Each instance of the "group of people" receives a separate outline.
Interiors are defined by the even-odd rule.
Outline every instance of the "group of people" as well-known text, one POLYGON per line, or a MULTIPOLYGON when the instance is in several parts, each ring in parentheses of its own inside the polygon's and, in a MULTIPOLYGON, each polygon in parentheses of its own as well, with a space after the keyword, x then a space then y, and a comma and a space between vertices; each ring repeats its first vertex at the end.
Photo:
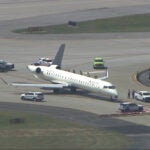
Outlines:
POLYGON ((134 99, 134 96, 136 91, 133 89, 128 89, 128 99, 132 99, 130 98, 134 99))

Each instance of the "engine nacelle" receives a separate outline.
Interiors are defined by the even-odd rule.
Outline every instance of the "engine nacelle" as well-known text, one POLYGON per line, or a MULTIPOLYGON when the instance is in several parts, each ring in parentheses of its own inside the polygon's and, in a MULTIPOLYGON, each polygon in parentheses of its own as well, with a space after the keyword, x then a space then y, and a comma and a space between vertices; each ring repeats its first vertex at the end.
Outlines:
POLYGON ((36 71, 34 71, 38 74, 41 73, 41 68, 40 67, 36 68, 36 71))

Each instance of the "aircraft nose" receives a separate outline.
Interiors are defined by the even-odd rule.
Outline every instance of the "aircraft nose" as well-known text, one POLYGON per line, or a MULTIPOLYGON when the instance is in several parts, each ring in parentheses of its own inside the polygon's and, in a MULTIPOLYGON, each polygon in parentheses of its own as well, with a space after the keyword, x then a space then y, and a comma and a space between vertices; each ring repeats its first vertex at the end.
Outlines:
POLYGON ((31 70, 31 68, 29 64, 27 67, 27 68, 30 72, 31 70))
POLYGON ((116 98, 118 98, 118 94, 117 90, 113 90, 115 91, 113 93, 116 98))

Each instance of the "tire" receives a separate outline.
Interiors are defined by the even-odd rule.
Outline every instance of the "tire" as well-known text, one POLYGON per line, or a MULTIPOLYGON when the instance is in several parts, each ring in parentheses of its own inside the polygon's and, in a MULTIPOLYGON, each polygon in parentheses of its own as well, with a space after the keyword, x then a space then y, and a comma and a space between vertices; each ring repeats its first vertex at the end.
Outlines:
POLYGON ((143 108, 139 108, 138 111, 139 112, 143 112, 143 108))
POLYGON ((21 100, 25 100, 25 98, 23 97, 21 97, 21 100))
POLYGON ((35 97, 34 96, 33 101, 37 101, 35 97))
POLYGON ((59 89, 55 89, 52 91, 56 94, 57 94, 61 91, 59 89))
POLYGON ((137 100, 138 100, 137 97, 138 96, 133 97, 137 100))
POLYGON ((123 113, 126 111, 122 110, 120 111, 123 113))
POLYGON ((1 69, 1 72, 5 72, 5 69, 1 69))
POLYGON ((130 112, 128 107, 127 109, 123 110, 126 112, 130 112))

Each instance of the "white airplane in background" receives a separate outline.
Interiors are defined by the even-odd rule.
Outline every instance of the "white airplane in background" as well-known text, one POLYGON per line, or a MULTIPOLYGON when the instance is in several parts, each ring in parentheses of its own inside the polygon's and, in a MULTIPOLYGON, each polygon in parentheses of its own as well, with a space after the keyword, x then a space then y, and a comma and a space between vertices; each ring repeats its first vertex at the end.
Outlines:
POLYGON ((94 92, 104 94, 109 96, 112 98, 117 98, 118 96, 117 90, 116 89, 114 85, 109 82, 103 80, 107 78, 108 78, 108 70, 106 76, 99 78, 95 79, 84 75, 74 73, 58 69, 58 65, 53 64, 50 66, 49 67, 45 66, 36 66, 31 64, 26 67, 33 73, 36 78, 40 78, 51 82, 52 83, 45 84, 41 84, 15 83, 10 84, 14 86, 19 86, 36 87, 44 89, 53 89, 55 93, 56 92, 60 89, 65 88, 70 88, 72 92, 73 91, 75 92, 77 88, 89 91, 90 92, 94 92))

